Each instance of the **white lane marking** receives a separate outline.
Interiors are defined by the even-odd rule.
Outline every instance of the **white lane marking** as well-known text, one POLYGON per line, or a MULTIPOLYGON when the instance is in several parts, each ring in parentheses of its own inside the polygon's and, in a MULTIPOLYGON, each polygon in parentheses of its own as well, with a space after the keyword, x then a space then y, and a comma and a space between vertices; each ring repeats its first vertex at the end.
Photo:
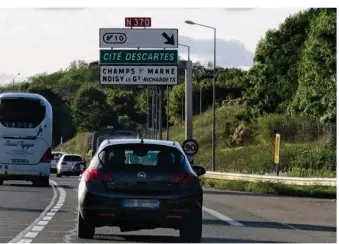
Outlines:
POLYGON ((22 239, 17 243, 28 243, 32 242, 32 239, 22 239))
POLYGON ((245 226, 244 225, 224 215, 211 209, 204 207, 203 206, 203 210, 207 212, 217 218, 233 226, 241 227, 245 226))
POLYGON ((10 243, 28 243, 32 242, 34 238, 38 235, 40 231, 42 231, 55 214, 63 205, 65 201, 66 193, 67 192, 54 181, 50 180, 50 183, 52 187, 53 191, 53 197, 50 203, 37 219, 34 220, 28 227, 9 242, 10 243), (58 189, 59 195, 59 199, 57 203, 58 204, 55 204, 57 196, 58 195, 57 191, 58 189))
POLYGON ((25 236, 25 238, 33 238, 37 236, 38 232, 35 232, 32 231, 28 232, 25 236))
POLYGON ((47 225, 48 223, 48 221, 40 221, 39 220, 38 225, 47 225))
POLYGON ((42 219, 45 221, 50 221, 52 218, 52 216, 46 216, 42 219))
POLYGON ((34 231, 38 231, 39 232, 40 230, 41 232, 44 227, 45 226, 36 226, 31 230, 34 231))
POLYGON ((51 184, 53 192, 53 197, 50 203, 46 208, 40 215, 40 216, 33 221, 33 223, 32 223, 25 229, 10 241, 9 243, 16 243, 22 239, 22 237, 26 234, 41 220, 52 207, 54 204, 56 200, 57 196, 57 191, 55 186, 53 183, 51 184))

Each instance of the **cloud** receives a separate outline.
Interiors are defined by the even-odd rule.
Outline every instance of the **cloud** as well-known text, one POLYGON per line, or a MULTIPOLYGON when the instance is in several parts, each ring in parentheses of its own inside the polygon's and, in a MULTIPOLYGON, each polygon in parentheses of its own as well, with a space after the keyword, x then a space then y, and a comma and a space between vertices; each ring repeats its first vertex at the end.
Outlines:
POLYGON ((12 82, 12 81, 15 76, 16 75, 12 74, 0 73, 0 85, 2 85, 6 84, 10 82, 12 82))
POLYGON ((73 11, 84 10, 87 8, 34 8, 34 10, 43 11, 73 11))
POLYGON ((248 11, 256 9, 254 8, 225 8, 224 10, 226 11, 235 12, 248 11))
POLYGON ((22 81, 22 76, 21 78, 19 74, 14 74, 0 73, 0 85, 6 85, 6 84, 11 83, 13 82, 13 78, 16 82, 21 81, 22 81))
MULTIPOLYGON (((217 39, 216 44, 216 62, 218 66, 227 67, 238 67, 242 66, 245 67, 249 67, 253 65, 253 58, 254 54, 250 51, 246 49, 245 45, 241 42, 237 40, 231 40, 217 39)), ((202 59, 207 60, 213 60, 213 40, 209 40, 195 39, 189 37, 183 36, 179 36, 179 44, 182 44, 190 46, 190 52, 192 56, 196 56, 202 59)), ((187 47, 179 47, 179 51, 182 52, 187 53, 187 47)))

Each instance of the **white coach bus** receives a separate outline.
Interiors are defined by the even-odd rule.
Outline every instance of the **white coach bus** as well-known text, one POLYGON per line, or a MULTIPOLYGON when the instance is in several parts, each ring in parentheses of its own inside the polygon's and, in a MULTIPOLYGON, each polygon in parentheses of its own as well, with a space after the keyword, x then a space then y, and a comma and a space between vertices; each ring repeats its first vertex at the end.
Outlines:
POLYGON ((51 104, 41 95, 29 93, 2 93, 0 96, 0 185, 5 181, 9 180, 30 181, 37 186, 48 186, 51 167, 51 157, 52 141, 53 113, 51 104))

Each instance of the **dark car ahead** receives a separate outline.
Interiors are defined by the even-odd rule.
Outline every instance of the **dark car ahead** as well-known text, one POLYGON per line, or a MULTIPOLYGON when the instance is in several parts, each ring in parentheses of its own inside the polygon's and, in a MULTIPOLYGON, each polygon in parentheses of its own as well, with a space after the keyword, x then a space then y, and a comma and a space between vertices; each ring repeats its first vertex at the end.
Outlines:
POLYGON ((94 156, 89 166, 81 178, 78 190, 79 211, 78 216, 78 238, 93 238, 95 233, 95 227, 110 226, 118 226, 122 232, 139 230, 143 229, 170 228, 180 230, 180 236, 183 242, 201 242, 202 230, 202 214, 203 194, 198 175, 203 175, 205 172, 204 168, 197 166, 191 166, 179 144, 175 142, 156 140, 125 139, 121 140, 107 140, 102 143, 98 151, 94 156))

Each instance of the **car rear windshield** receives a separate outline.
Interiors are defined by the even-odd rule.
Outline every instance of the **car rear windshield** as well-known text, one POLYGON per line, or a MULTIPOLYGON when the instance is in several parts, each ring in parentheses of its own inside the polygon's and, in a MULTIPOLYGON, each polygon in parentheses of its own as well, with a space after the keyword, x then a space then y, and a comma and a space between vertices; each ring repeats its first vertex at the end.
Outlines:
POLYGON ((183 166, 185 159, 184 155, 176 148, 162 145, 148 144, 120 144, 106 147, 99 155, 101 161, 101 165, 106 168, 116 169, 117 168, 144 168, 144 167, 161 169, 174 170, 181 168, 183 166))
POLYGON ((72 155, 69 155, 65 156, 63 160, 66 161, 82 161, 82 158, 79 156, 72 155))
POLYGON ((63 154, 61 153, 52 153, 52 160, 59 160, 63 154))
POLYGON ((44 120, 46 113, 46 109, 39 99, 34 99, 16 98, 14 99, 4 98, 0 100, 0 121, 3 126, 13 128, 36 128, 44 120))

